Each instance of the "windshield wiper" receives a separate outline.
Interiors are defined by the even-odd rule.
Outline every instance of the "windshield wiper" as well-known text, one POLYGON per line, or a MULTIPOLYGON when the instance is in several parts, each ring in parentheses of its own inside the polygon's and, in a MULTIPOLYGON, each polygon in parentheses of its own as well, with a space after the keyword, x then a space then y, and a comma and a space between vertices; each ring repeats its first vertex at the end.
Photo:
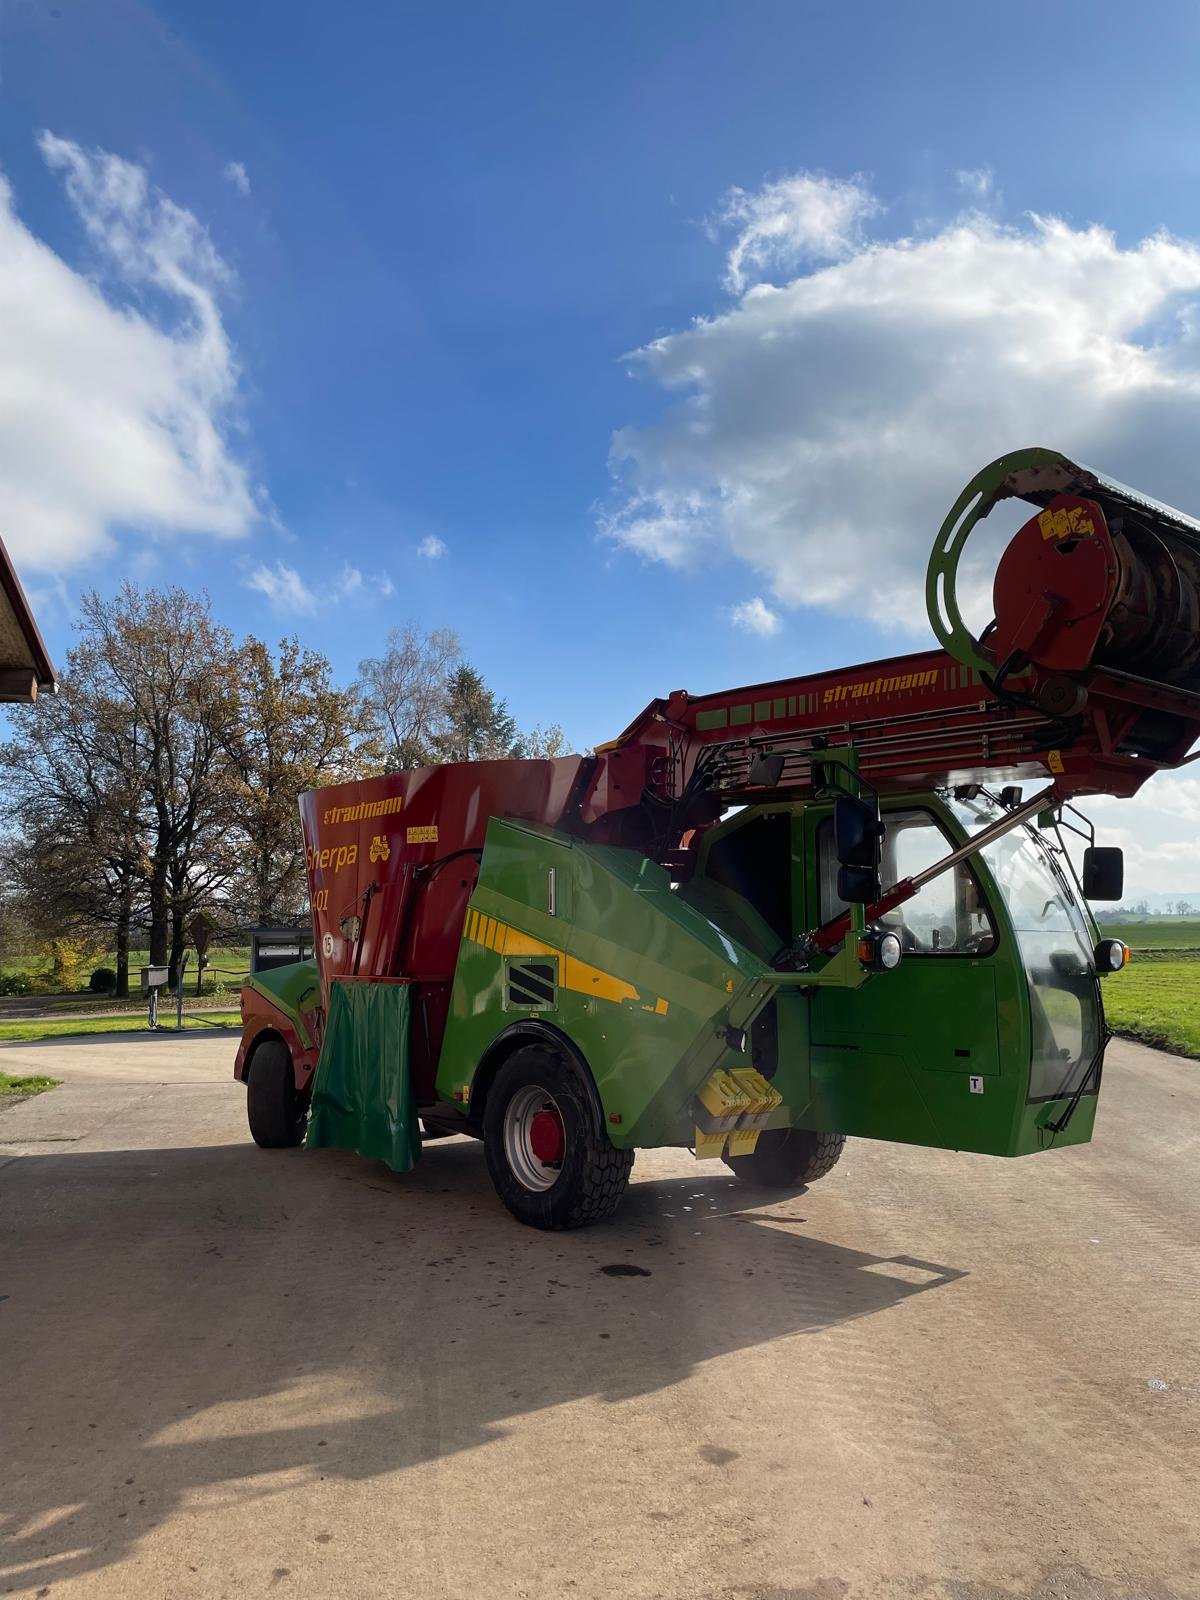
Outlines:
MULTIPOLYGON (((1099 1071, 1107 1045, 1113 1037, 1112 1030, 1105 1028, 1098 1048, 1066 1107, 1057 1119, 1044 1125, 1046 1129, 1056 1135, 1065 1130, 1073 1116, 1094 1072, 1096 1075, 1096 1085, 1098 1091, 1100 1075, 1099 1071)), ((1066 1086, 1070 1079, 1070 1072, 1058 1092, 1052 1098, 1059 1099, 1066 1091, 1066 1086)))

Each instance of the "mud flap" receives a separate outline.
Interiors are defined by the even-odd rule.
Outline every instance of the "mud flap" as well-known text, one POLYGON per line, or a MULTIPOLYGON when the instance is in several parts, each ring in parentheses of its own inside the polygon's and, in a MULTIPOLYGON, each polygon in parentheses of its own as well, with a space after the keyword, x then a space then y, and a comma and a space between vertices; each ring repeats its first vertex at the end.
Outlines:
POLYGON ((331 985, 328 1016, 313 1082, 311 1113, 306 1142, 310 1147, 342 1148, 385 1163, 396 1172, 410 1171, 420 1156, 421 1141, 409 1070, 408 1046, 411 991, 406 983, 335 979, 331 985))

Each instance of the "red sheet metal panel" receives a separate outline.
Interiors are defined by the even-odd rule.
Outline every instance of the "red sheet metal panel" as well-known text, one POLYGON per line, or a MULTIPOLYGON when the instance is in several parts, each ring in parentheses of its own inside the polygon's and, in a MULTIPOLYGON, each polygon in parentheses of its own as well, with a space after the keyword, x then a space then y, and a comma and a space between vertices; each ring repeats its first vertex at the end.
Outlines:
POLYGON ((474 859, 461 853, 481 849, 489 817, 500 816, 555 825, 561 821, 583 760, 574 756, 553 760, 475 762, 417 769, 308 792, 300 800, 318 965, 326 988, 334 975, 408 976, 418 980, 447 981, 453 973, 467 900, 474 881, 474 859))
POLYGON ((1081 671, 1089 666, 1117 584, 1118 561, 1103 513, 1093 501, 1061 494, 1023 525, 1007 546, 997 568, 992 591, 996 623, 987 646, 1001 664, 1015 652, 1051 671, 1081 671))

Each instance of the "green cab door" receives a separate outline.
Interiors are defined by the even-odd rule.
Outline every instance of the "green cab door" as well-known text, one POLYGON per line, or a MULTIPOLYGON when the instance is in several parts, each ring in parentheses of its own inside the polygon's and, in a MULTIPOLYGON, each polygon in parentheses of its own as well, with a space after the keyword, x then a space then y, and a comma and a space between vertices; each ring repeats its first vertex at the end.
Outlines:
MULTIPOLYGON (((1007 1145, 1012 1096, 1002 1084, 998 1005, 1011 986, 997 983, 999 927, 972 868, 962 864, 929 883, 918 895, 880 921, 900 936, 905 955, 896 970, 874 974, 857 990, 821 986, 812 990, 810 1020, 813 1125, 833 1131, 897 1141, 1001 1152, 1007 1145)), ((884 807, 883 884, 910 877, 961 843, 931 796, 884 807)), ((796 819, 803 832, 808 925, 817 926, 845 909, 836 892, 837 873, 831 809, 811 809, 796 819)))

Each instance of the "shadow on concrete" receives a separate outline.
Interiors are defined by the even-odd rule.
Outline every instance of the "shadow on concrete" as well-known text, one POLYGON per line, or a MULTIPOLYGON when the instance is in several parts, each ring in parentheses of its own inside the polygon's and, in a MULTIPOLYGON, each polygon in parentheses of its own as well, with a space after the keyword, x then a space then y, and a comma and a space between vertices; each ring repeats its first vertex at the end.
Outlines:
POLYGON ((520 1416, 591 1395, 611 1402, 675 1385, 701 1363, 743 1348, 869 1316, 964 1275, 945 1265, 851 1251, 804 1233, 805 1199, 784 1208, 708 1166, 685 1179, 635 1182, 614 1222, 575 1234, 549 1235, 519 1227, 498 1204, 473 1141, 432 1143, 416 1171, 402 1178, 341 1152, 264 1152, 247 1145, 27 1155, 5 1169, 2 1215, 5 1238, 0 1299, 0 1463, 0 1585, 33 1589, 116 1562, 196 1491, 215 1486, 244 1498, 280 1491, 269 1475, 364 1479, 488 1444, 520 1416), (640 1267, 639 1275, 609 1275, 604 1267, 640 1267))

